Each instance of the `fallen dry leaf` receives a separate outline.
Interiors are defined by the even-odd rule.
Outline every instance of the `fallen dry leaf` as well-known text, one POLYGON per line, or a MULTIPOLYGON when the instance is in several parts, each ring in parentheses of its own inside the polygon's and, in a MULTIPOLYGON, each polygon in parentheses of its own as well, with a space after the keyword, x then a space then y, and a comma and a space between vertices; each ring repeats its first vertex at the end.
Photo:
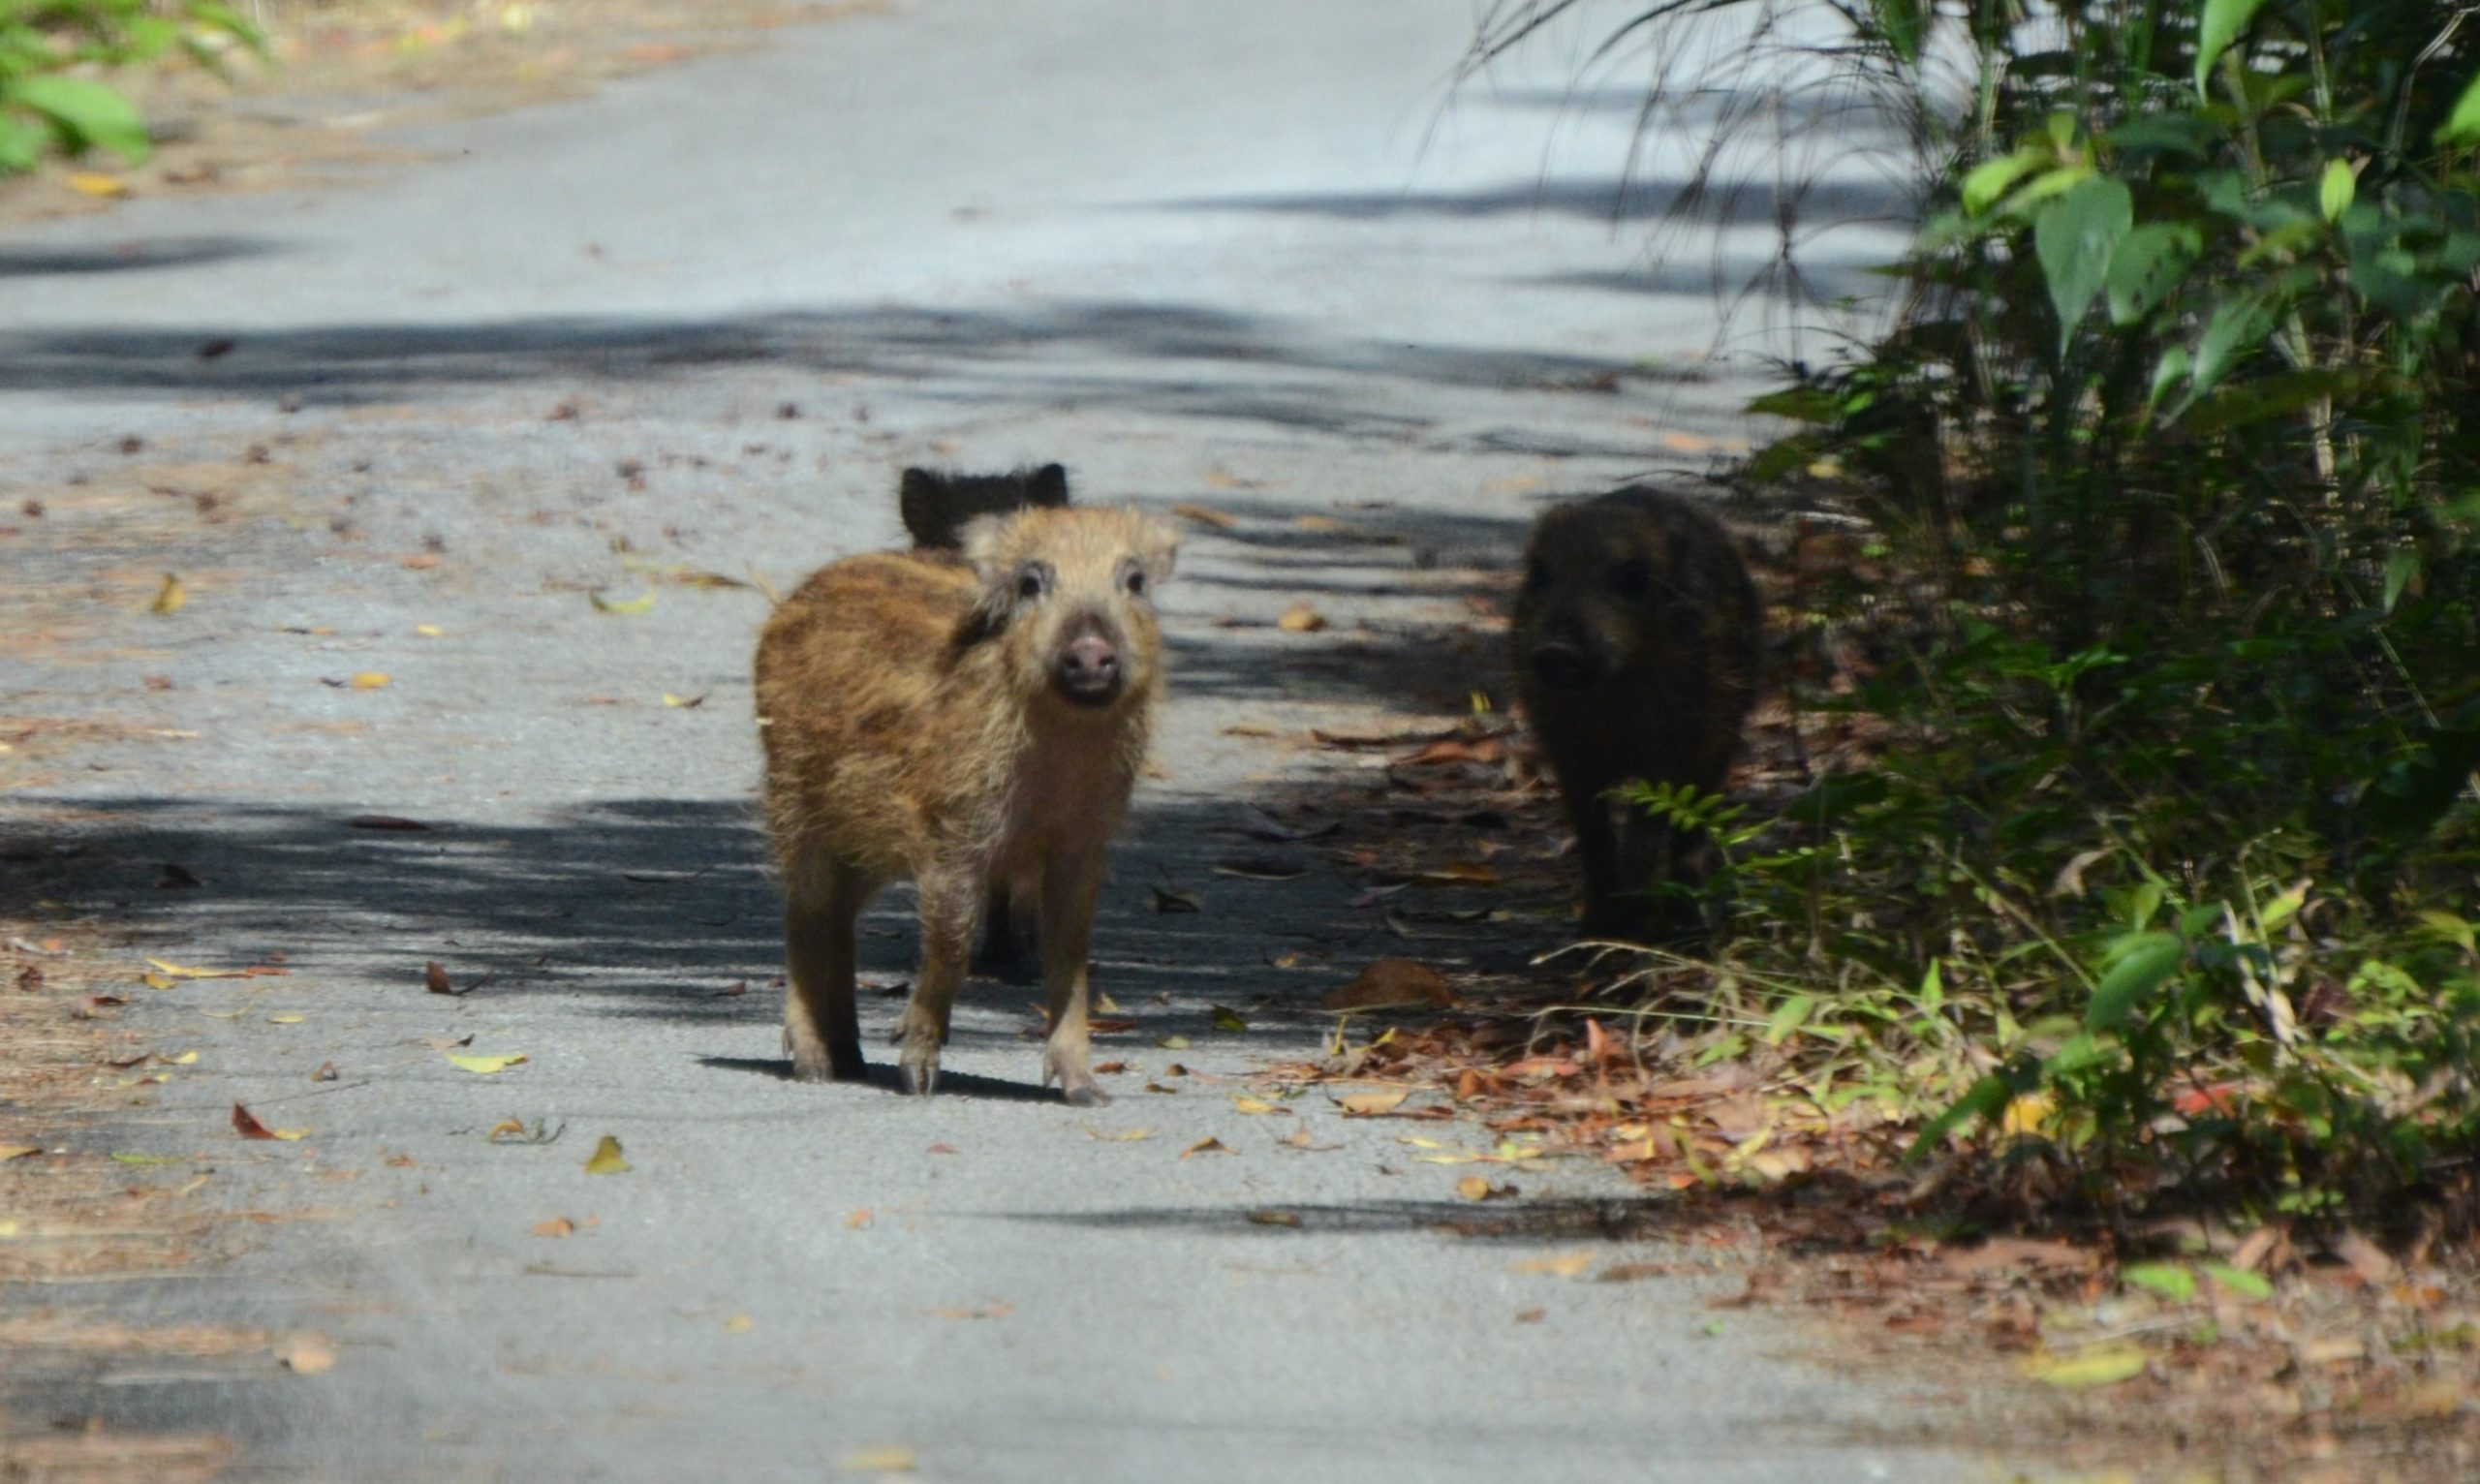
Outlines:
POLYGON ((1184 1150, 1178 1158, 1185 1159, 1197 1155, 1215 1153, 1231 1154, 1236 1153, 1217 1138, 1209 1136, 1184 1150))
POLYGON ((1278 629, 1290 633, 1315 633, 1327 628, 1327 620, 1314 608, 1305 603, 1297 603, 1284 612, 1277 620, 1278 629))
POLYGON ((1507 1187, 1495 1186, 1485 1177, 1478 1175, 1467 1175, 1456 1183, 1456 1192, 1463 1198, 1473 1201, 1480 1201, 1511 1193, 1507 1187))
POLYGON ((1216 529, 1230 529, 1237 524, 1236 518, 1219 510, 1193 503, 1183 503, 1172 506, 1172 513, 1216 529))
POLYGON ((529 1057, 523 1053, 484 1055, 460 1055, 450 1053, 448 1058, 450 1064, 462 1070, 480 1075, 495 1075, 513 1066, 526 1063, 529 1057))
POLYGON ((550 1238, 565 1238, 573 1235, 575 1229, 574 1221, 566 1217, 555 1217, 537 1223, 532 1227, 532 1234, 538 1237, 550 1238))
POLYGON ((871 1228, 874 1224, 875 1219, 873 1211, 868 1208, 858 1208, 848 1214, 845 1223, 848 1229, 862 1230, 871 1228))
POLYGON ((724 1332, 728 1335, 747 1333, 755 1327, 754 1319, 747 1313, 740 1313, 732 1315, 724 1322, 724 1332))
POLYGON ((959 1320, 993 1320, 1004 1317, 1013 1311, 1010 1303, 991 1302, 976 1306, 931 1310, 932 1317, 959 1320))
POLYGON ((1581 1252, 1557 1256, 1529 1259, 1512 1264, 1511 1271, 1522 1274, 1541 1274, 1570 1278, 1577 1277, 1586 1271, 1595 1261, 1595 1254, 1589 1252, 1581 1252))
POLYGON ((658 595, 656 590, 650 589, 638 598, 628 600, 606 600, 599 589, 588 593, 589 601, 596 611, 614 615, 634 615, 645 613, 654 605, 658 595))
POLYGON ((1337 1100, 1348 1116, 1367 1117, 1383 1115, 1392 1112, 1409 1098, 1410 1093, 1404 1090, 1383 1091, 1348 1094, 1337 1100))
POLYGON ((1265 1209, 1249 1211, 1246 1219, 1254 1224, 1276 1226, 1298 1229, 1302 1224, 1299 1216, 1292 1211, 1265 1209))
POLYGON ((1261 1115, 1274 1113, 1280 1111, 1275 1104, 1256 1098, 1244 1096, 1233 1098, 1233 1104, 1236 1111, 1245 1115, 1261 1115))
POLYGON ((277 1345, 274 1351, 275 1357, 285 1368, 297 1375, 318 1375, 332 1369, 336 1362, 336 1355, 330 1344, 322 1336, 312 1333, 300 1333, 288 1336, 277 1345))
POLYGON ((131 189, 127 179, 116 174, 95 171, 70 171, 63 177, 66 184, 78 194, 94 198, 108 199, 128 197, 131 189))
POLYGON ((40 1146, 13 1144, 0 1144, 0 1163, 41 1153, 40 1146))
POLYGON ((379 671, 362 671, 354 673, 349 679, 350 689, 364 691, 386 688, 391 684, 391 678, 388 673, 379 671))
POLYGON ((178 576, 167 572, 150 606, 150 611, 159 615, 169 615, 178 612, 186 603, 186 591, 178 576))
POLYGON ((1532 1308, 1517 1313, 1514 1317, 1514 1322, 1521 1324, 1531 1324, 1542 1322, 1546 1314, 1546 1310, 1539 1308, 1532 1308))
POLYGON ((1083 1130, 1096 1140, 1110 1142, 1132 1142, 1149 1139, 1154 1136, 1154 1130, 1147 1128, 1137 1128, 1119 1130, 1104 1130, 1089 1125, 1082 1125, 1083 1130))
POLYGON ((235 1132, 245 1139, 296 1141, 305 1137, 309 1130, 300 1128, 269 1128, 244 1105, 236 1101, 233 1105, 231 1122, 235 1132))
POLYGON ((585 1173, 598 1175, 627 1172, 634 1168, 623 1158, 620 1141, 614 1136, 605 1134, 601 1138, 594 1152, 584 1165, 585 1173))
POLYGON ((837 1460, 837 1469, 847 1472, 899 1473, 914 1471, 918 1466, 914 1450, 899 1445, 860 1450, 843 1455, 837 1460))
POLYGON ((2025 1362, 2025 1372, 2035 1379, 2066 1388, 2085 1388, 2113 1384, 2129 1379, 2142 1373, 2148 1362, 2147 1352, 2131 1344, 2097 1346, 2063 1356, 2041 1355, 2025 1362))
POLYGON ((1323 996, 1320 1003, 1329 1010, 1355 1010, 1414 1005, 1445 1006, 1454 1003, 1453 989, 1442 976, 1419 962, 1403 958, 1382 958, 1372 963, 1353 979, 1323 996))

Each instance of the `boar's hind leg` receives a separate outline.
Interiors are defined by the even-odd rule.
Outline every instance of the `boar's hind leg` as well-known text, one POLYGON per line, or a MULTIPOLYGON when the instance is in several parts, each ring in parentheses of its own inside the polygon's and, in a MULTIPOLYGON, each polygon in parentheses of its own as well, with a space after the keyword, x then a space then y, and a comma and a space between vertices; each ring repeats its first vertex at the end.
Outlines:
POLYGON ((925 1096, 935 1090, 941 1049, 946 1038, 954 1001, 966 973, 981 905, 982 883, 977 873, 944 866, 917 874, 921 960, 915 985, 898 1029, 900 1080, 907 1092, 925 1096))
POLYGON ((1068 1103, 1095 1107, 1110 1100, 1095 1083, 1090 1059, 1088 951, 1101 875, 1100 852, 1087 859, 1054 860, 1043 873, 1038 935, 1051 1027, 1043 1058, 1043 1083, 1058 1081, 1068 1103))
POLYGON ((855 919, 870 891, 854 872, 836 862, 813 859, 786 872, 788 987, 786 1001, 785 1040, 797 1081, 860 1080, 865 1076, 855 1007, 856 943, 855 919))

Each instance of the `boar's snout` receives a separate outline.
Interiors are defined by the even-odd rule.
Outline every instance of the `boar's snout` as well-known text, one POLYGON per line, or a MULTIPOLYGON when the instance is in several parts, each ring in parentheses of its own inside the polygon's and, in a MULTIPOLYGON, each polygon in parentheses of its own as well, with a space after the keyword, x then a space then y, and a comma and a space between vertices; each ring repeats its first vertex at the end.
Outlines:
POLYGON ((1598 678, 1600 667, 1584 646, 1568 639, 1550 639, 1534 648, 1529 658, 1531 669, 1546 685, 1557 690, 1574 690, 1586 688, 1598 678))
POLYGON ((1052 669, 1053 686, 1067 700, 1083 705, 1101 706, 1116 700, 1126 682, 1118 646, 1100 623, 1089 622, 1072 630, 1055 654, 1052 669))

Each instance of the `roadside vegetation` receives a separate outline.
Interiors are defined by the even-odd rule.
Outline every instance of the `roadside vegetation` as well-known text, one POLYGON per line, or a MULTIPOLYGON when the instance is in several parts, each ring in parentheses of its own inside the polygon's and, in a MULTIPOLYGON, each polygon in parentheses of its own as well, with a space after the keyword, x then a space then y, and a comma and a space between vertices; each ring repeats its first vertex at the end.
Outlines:
MULTIPOLYGON (((1912 248, 1889 269, 1898 312, 1789 374, 1756 408, 1800 425, 1736 474, 1843 513, 1801 559, 1826 577, 1786 609, 1798 650, 1834 657, 1793 687, 1797 712, 1861 734, 1779 810, 1679 797, 1649 803, 1719 829, 1729 862, 1712 888, 1732 926, 1713 962, 1653 957, 1631 980, 1651 1027, 1780 1063, 1826 1112, 1859 1101, 1896 1111, 1912 1158, 2001 1220, 2074 1220, 2124 1232, 2182 1209, 2250 1221, 2374 1223, 2405 1242, 2479 1221, 2480 1026, 2480 12, 2444 3, 1926 4, 1890 0, 1797 8, 1834 25, 1794 39, 1770 0, 1624 7, 1606 45, 1666 67, 1646 118, 1696 88, 1724 92, 1765 46, 1800 51, 1811 95, 1759 112, 1709 108, 1712 170, 1682 198, 1684 213, 1724 198, 1752 118, 1890 118, 1921 210, 1912 248), (1728 25, 1742 46, 1695 46, 1696 28, 1728 25)), ((1573 5, 1522 2, 1485 18, 1476 59, 1518 46, 1573 5)))
POLYGON ((120 70, 182 57, 213 71, 236 50, 257 51, 264 47, 258 29, 238 12, 214 0, 17 0, 0 7, 0 179, 33 170, 49 157, 78 158, 100 149, 135 166, 147 160, 154 144, 139 107, 108 79, 120 70))

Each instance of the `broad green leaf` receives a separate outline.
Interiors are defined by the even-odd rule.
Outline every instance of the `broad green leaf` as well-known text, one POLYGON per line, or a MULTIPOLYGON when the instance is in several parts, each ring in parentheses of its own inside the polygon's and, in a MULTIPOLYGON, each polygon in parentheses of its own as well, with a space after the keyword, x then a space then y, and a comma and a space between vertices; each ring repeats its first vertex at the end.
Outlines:
POLYGON ((2382 611, 2391 614, 2395 609, 2402 595, 2418 576, 2422 567, 2422 553, 2415 548, 2402 548, 2390 554, 2385 571, 2382 603, 2382 611))
POLYGON ((2265 294, 2255 292, 2218 305, 2208 322, 2196 350, 2193 378, 2198 395, 2212 390, 2238 360, 2255 348, 2272 326, 2274 316, 2265 294))
POLYGON ((2185 960, 2185 944, 2175 934, 2154 931, 2127 935, 2115 943, 2109 956, 2111 966, 2095 988, 2086 1017, 2087 1030, 2096 1033, 2122 1030, 2144 1000, 2175 974, 2185 960))
POLYGON ((2459 99, 2446 121, 2436 132, 2436 141, 2442 143, 2470 144, 2480 143, 2480 75, 2475 75, 2459 99))
POLYGON ((2004 201, 1998 209, 1999 213, 2022 217, 2030 215, 2033 207, 2065 194, 2084 182, 2095 177, 2096 171, 2089 165, 2061 166, 2040 174, 2004 201))
POLYGON ((76 151, 91 146, 109 148, 134 164, 145 161, 152 148, 141 115, 126 97, 108 85, 90 79, 58 76, 43 76, 21 79, 8 90, 8 100, 45 116, 76 151))
POLYGON ((2114 324, 2124 326, 2137 323, 2158 306, 2187 274, 2201 252, 2201 234, 2195 228, 2180 224, 2150 224, 2132 229, 2118 244, 2111 257, 2107 277, 2109 311, 2114 324))
POLYGON ((2260 925, 2264 932, 2271 934, 2292 918, 2304 904, 2309 888, 2309 882, 2302 881, 2284 891, 2264 907, 2259 915, 2260 925))
POLYGON ((2196 1277, 2187 1267, 2176 1264, 2154 1263, 2129 1266, 2122 1271, 2121 1277, 2127 1283, 2176 1302, 2186 1302, 2194 1297, 2197 1291, 2196 1277))
POLYGON ((2338 159, 2327 164, 2320 182, 2319 202, 2325 222, 2338 223, 2355 199, 2356 175, 2348 162, 2338 159))
POLYGON ((2271 1283, 2263 1277, 2253 1272, 2221 1263, 2205 1263, 2200 1265, 2200 1271, 2229 1292, 2242 1297, 2259 1300, 2271 1298, 2273 1290, 2271 1283))
POLYGON ((2211 71, 2222 54, 2238 39, 2262 4, 2264 0, 2206 0, 2199 24, 2194 80, 2200 95, 2206 91, 2211 71))
POLYGON ((2366 381, 2363 373, 2353 368, 2278 372, 2227 385, 2187 417, 2187 425, 2195 431, 2207 432, 2296 416, 2358 388, 2366 381))
POLYGON ((2423 910, 2415 913, 2421 922, 2441 939, 2458 946, 2467 953, 2480 951, 2480 947, 2475 947, 2475 930, 2471 923, 2457 915, 2440 910, 2423 910))
POLYGON ((1967 173, 1960 186, 1961 202, 1967 213, 1975 216, 1985 214, 2024 175, 2049 158, 2047 152, 2027 146, 2010 154, 1984 162, 1967 173))
POLYGON ((2147 411, 2156 410, 2169 391, 2188 377, 2190 370, 2190 357, 2186 346, 2173 345, 2166 350, 2156 367, 2148 396, 2147 411))
POLYGON ((2114 250, 2132 226, 2132 200, 2125 184, 2104 177, 2085 179, 2041 212, 2034 225, 2035 247, 2060 322, 2062 352, 2072 337, 2075 328, 2106 282, 2114 250))
POLYGON ((1906 1161, 1915 1159, 1965 1125, 1985 1122, 1999 1117, 2022 1089, 2019 1082, 2029 1085, 2030 1078, 2000 1072, 1988 1074, 1972 1085, 1957 1101, 1926 1124, 1904 1157, 1906 1161))

